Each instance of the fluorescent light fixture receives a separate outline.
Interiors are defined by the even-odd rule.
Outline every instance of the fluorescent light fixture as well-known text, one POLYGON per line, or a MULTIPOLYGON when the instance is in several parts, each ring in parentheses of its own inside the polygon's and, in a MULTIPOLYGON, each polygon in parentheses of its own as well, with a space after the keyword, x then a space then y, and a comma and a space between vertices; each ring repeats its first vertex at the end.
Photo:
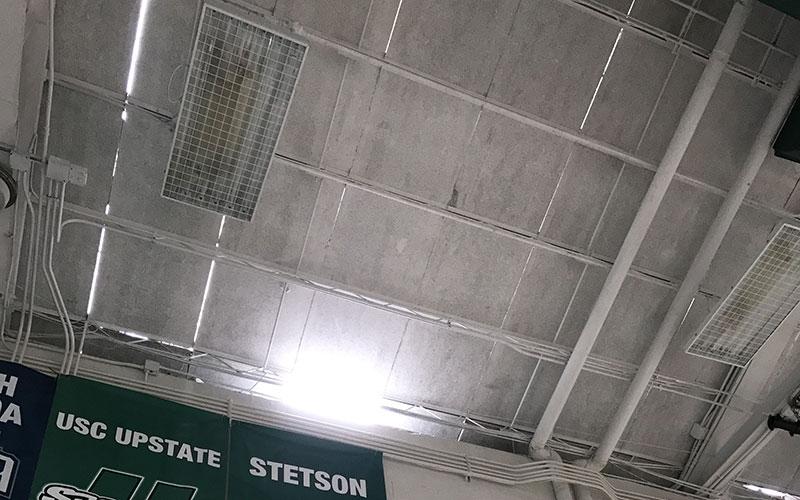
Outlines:
POLYGON ((800 302, 800 227, 783 224, 736 285, 698 332, 687 349, 688 353, 742 367, 746 366, 768 339, 800 302))
POLYGON ((250 221, 255 211, 275 148, 279 139, 306 53, 306 45, 205 4, 198 29, 162 191, 164 197, 245 221, 250 221))
POLYGON ((333 355, 320 355, 301 358, 292 373, 288 376, 285 384, 280 387, 280 399, 288 405, 323 418, 361 425, 377 424, 382 414, 382 377, 376 376, 373 369, 356 359, 346 359, 333 355))
POLYGON ((793 495, 776 490, 764 487, 762 487, 750 484, 743 484, 743 487, 748 490, 759 493, 769 497, 781 499, 786 500, 796 500, 799 498, 793 495))
MULTIPOLYGON (((132 93, 136 77, 136 70, 141 51, 141 46, 147 13, 149 8, 150 0, 141 0, 138 16, 134 41, 126 86, 126 94, 131 95, 132 93)), ((123 113, 123 120, 125 120, 127 116, 123 113)))

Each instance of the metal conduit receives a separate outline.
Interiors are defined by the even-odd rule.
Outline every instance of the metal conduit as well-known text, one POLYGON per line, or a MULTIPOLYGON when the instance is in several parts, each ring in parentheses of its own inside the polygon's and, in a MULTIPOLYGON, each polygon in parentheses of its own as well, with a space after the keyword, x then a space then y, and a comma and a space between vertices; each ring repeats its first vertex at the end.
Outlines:
POLYGON ((530 445, 531 456, 535 456, 541 452, 552 435, 557 421, 588 357, 602 327, 605 322, 661 202, 687 149, 702 116, 722 75, 752 7, 752 0, 737 0, 679 123, 656 173, 640 206, 607 278, 540 421, 530 445))
POLYGON ((701 284, 746 194, 770 151, 771 144, 788 112, 800 87, 800 59, 798 59, 771 108, 747 157, 744 167, 721 207, 691 265, 639 368, 600 445, 588 465, 595 470, 600 470, 605 466, 646 390, 655 371, 658 366, 701 284))

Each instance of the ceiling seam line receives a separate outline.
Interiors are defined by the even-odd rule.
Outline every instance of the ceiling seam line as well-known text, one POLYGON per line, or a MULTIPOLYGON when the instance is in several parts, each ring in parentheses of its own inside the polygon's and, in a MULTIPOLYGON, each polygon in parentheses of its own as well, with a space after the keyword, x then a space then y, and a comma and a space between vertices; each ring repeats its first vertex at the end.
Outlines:
MULTIPOLYGON (((530 117, 512 108, 489 99, 472 97, 469 91, 454 87, 449 91, 439 90, 446 94, 459 94, 458 97, 468 102, 478 100, 474 103, 503 114, 510 113, 510 118, 529 127, 540 130, 586 148, 623 161, 629 165, 653 172, 657 169, 655 165, 644 159, 625 152, 610 144, 603 143, 548 123, 536 117, 530 117)), ((89 83, 57 73, 55 84, 101 98, 121 106, 125 104, 124 97, 112 96, 113 92, 89 83)), ((721 197, 726 196, 728 191, 678 172, 675 176, 675 180, 721 197)), ((748 196, 743 204, 760 211, 768 213, 780 218, 796 218, 800 216, 783 209, 772 207, 748 196)), ((131 98, 128 103, 162 119, 172 121, 174 117, 148 104, 131 98)), ((381 65, 397 66, 402 72, 410 71, 388 61, 379 60, 381 65)), ((434 82, 433 88, 438 88, 440 84, 424 74, 420 78, 434 82)), ((277 151, 275 156, 302 163, 277 151)), ((371 104, 381 71, 378 71, 375 87, 370 97, 370 109, 371 104)), ((327 171, 324 167, 316 165, 316 170, 327 171)), ((351 56, 344 55, 350 59, 358 59, 351 56)), ((351 166, 346 175, 350 176, 351 166)), ((372 58, 366 53, 363 57, 372 58)), ((410 79, 416 82, 416 77, 410 79)), ((356 152, 360 149, 356 146, 356 152)))
POLYGON ((406 318, 406 322, 403 329, 398 346, 393 357, 392 363, 390 366, 388 373, 387 378, 384 384, 383 392, 384 396, 388 391, 392 376, 396 363, 398 357, 401 349, 406 337, 411 320, 410 318, 406 318))
MULTIPOLYGON (((628 26, 632 28, 631 32, 658 44, 674 50, 684 49, 689 55, 705 64, 709 61, 710 51, 683 38, 677 37, 668 31, 635 18, 625 19, 625 13, 612 7, 589 0, 555 0, 561 3, 618 27, 628 26)), ((728 62, 725 71, 739 78, 754 82, 771 93, 777 93, 780 87, 780 82, 776 82, 766 75, 756 73, 733 62, 728 62)), ((747 33, 743 33, 744 37, 753 39, 761 45, 770 46, 767 42, 747 33)), ((798 57, 779 47, 772 48, 791 58, 798 57)), ((697 13, 706 18, 710 16, 696 8, 697 13)), ((722 26, 721 21, 711 18, 722 26)), ((693 8, 689 8, 690 14, 693 8)))
MULTIPOLYGON (((237 257, 225 250, 214 248, 211 255, 203 252, 204 243, 174 235, 169 237, 164 236, 140 235, 130 229, 139 225, 113 216, 96 216, 105 223, 100 225, 127 235, 208 258, 214 258, 230 264, 256 269, 277 277, 279 280, 303 283, 311 288, 348 299, 363 302, 368 305, 414 318, 479 338, 502 341, 515 350, 523 347, 528 350, 519 351, 528 356, 545 359, 562 365, 569 356, 570 348, 524 339, 490 326, 446 315, 446 320, 439 317, 443 313, 425 312, 418 306, 403 305, 399 302, 371 299, 366 295, 350 291, 344 293, 332 285, 325 286, 287 271, 278 271, 269 266, 262 268, 258 261, 249 257, 237 257), (119 227, 119 222, 105 222, 106 221, 124 221, 128 225, 119 227), (201 250, 194 250, 189 242, 196 247, 201 250), (169 238, 173 239, 176 243, 169 243, 169 238)), ((629 379, 636 370, 636 366, 607 359, 590 357, 591 363, 587 364, 587 371, 624 380, 629 379), (610 367, 618 367, 610 371, 610 367)), ((67 209, 74 212, 93 214, 91 209, 80 209, 69 203, 67 209)), ((659 390, 676 391, 665 386, 659 386, 659 390)), ((711 392, 716 393, 718 389, 708 388, 711 392)), ((659 380, 663 379, 663 375, 658 374, 659 380)), ((692 397, 689 393, 677 392, 692 397)), ((168 234, 159 231, 154 234, 168 234)), ((678 381, 687 387, 686 382, 678 381)), ((98 224, 86 220, 90 224, 98 224)), ((698 384, 689 384, 693 387, 698 384)))
MULTIPOLYGON (((393 191, 374 183, 369 183, 353 176, 347 176, 322 168, 309 165, 281 154, 275 156, 284 161, 286 165, 305 171, 316 176, 321 177, 407 205, 449 219, 491 232, 507 238, 539 247, 574 259, 578 261, 609 269, 614 262, 609 260, 561 245, 556 241, 539 235, 522 233, 475 216, 447 207, 441 207, 438 203, 419 199, 412 195, 393 191)), ((670 288, 677 288, 679 283, 674 282, 672 278, 660 275, 653 271, 634 266, 629 274, 641 279, 670 288)), ((703 294, 718 298, 713 292, 702 290, 703 294)))
POLYGON ((540 235, 548 229, 550 220, 548 217, 551 213, 551 210, 557 195, 573 156, 576 147, 575 143, 570 143, 568 147, 569 149, 568 153, 562 167, 561 166, 559 176, 541 221, 538 229, 536 233, 540 235))
MULTIPOLYGON (((565 139, 606 155, 620 159, 634 166, 655 172, 657 168, 654 164, 612 145, 528 114, 506 105, 473 93, 454 84, 439 80, 431 76, 389 60, 381 59, 346 44, 332 40, 323 35, 300 27, 298 33, 321 45, 333 48, 346 57, 357 59, 386 70, 391 73, 435 89, 442 93, 455 97, 476 105, 482 105, 487 109, 500 114, 526 125, 565 139)), ((675 179, 721 196, 728 194, 726 190, 676 172, 675 179)), ((792 214, 763 204, 750 198, 746 198, 744 203, 748 205, 774 214, 783 218, 796 218, 797 214, 792 214)))
POLYGON ((499 55, 496 62, 488 85, 484 94, 483 95, 488 98, 494 85, 498 69, 500 66, 506 53, 508 47, 508 43, 516 21, 523 0, 518 0, 513 14, 512 15, 509 27, 504 38, 503 49, 499 55))
MULTIPOLYGON (((569 301, 566 306, 558 327, 554 335, 553 343, 556 343, 562 331, 564 325, 576 298, 582 284, 588 268, 588 264, 584 264, 584 266, 574 288, 569 301)), ((538 359, 532 372, 525 390, 517 407, 514 418, 512 421, 512 428, 516 420, 516 419, 528 395, 534 381, 535 376, 541 363, 541 359, 538 359)))
POLYGON ((526 272, 530 263, 536 261, 532 257, 533 255, 534 247, 532 246, 529 251, 527 257, 520 273, 518 279, 508 303, 506 310, 500 324, 500 329, 505 329, 508 316, 515 299, 518 291, 523 280, 526 272))

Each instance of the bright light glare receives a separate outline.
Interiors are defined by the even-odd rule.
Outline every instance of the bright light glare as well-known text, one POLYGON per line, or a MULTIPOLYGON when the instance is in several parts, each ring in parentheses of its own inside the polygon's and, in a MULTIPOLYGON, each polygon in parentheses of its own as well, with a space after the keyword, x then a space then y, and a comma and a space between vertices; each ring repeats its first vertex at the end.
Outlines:
POLYGON ((757 492, 770 497, 777 498, 785 500, 796 500, 799 498, 787 493, 782 492, 772 489, 758 486, 750 484, 744 484, 743 487, 751 491, 757 492))
POLYGON ((354 360, 343 360, 339 358, 317 356, 301 359, 280 390, 280 400, 300 410, 325 418, 361 425, 377 424, 381 415, 382 397, 382 388, 381 377, 377 376, 372 368, 354 360))
POLYGON ((139 58, 141 51, 141 46, 147 13, 150 2, 150 0, 141 0, 138 16, 134 41, 126 86, 126 94, 131 95, 134 85, 136 77, 136 71, 139 58))

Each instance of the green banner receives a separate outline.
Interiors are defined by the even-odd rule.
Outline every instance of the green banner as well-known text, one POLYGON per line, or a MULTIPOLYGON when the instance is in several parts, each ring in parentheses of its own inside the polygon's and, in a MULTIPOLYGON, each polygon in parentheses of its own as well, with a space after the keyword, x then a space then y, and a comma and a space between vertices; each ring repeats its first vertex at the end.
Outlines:
POLYGON ((231 425, 229 500, 319 500, 348 497, 365 498, 372 500, 386 500, 383 470, 382 454, 375 451, 241 422, 233 421, 231 425))
POLYGON ((220 500, 225 498, 228 436, 228 421, 226 417, 146 395, 75 377, 59 377, 31 494, 31 500, 220 500))

